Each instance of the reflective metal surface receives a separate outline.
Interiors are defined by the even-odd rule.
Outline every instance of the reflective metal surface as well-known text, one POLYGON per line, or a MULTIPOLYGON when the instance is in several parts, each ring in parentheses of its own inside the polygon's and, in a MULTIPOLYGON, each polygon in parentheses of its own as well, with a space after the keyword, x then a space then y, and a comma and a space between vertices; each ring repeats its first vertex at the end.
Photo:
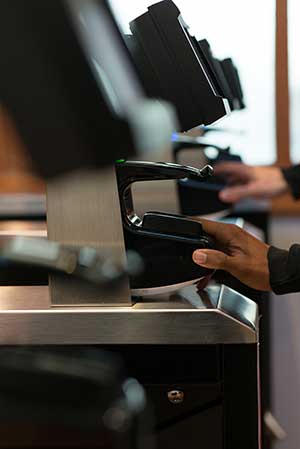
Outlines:
POLYGON ((24 217, 42 217, 46 215, 46 199, 45 195, 41 194, 29 194, 9 193, 5 194, 1 193, 0 196, 0 216, 9 217, 17 217, 15 218, 24 217))
MULTIPOLYGON (((211 285, 204 291, 198 293, 196 285, 184 287, 179 292, 144 298, 132 306, 121 307, 116 303, 114 307, 96 307, 87 303, 85 307, 51 308, 48 286, 0 287, 0 344, 82 344, 86 343, 113 344, 216 344, 253 343, 258 341, 258 321, 256 304, 226 287, 211 285)), ((46 235, 45 223, 39 222, 1 222, 0 227, 0 236, 20 234, 33 236, 36 232, 39 236, 46 235)))
MULTIPOLYGON (((105 170, 82 170, 48 180, 47 185, 47 226, 49 239, 64 244, 72 246, 90 246, 97 249, 109 252, 120 265, 125 264, 126 258, 118 192, 114 166, 105 170)), ((90 304, 97 306, 108 304, 113 306, 122 304, 131 306, 129 283, 127 279, 115 290, 101 291, 93 286, 81 281, 63 278, 52 274, 50 280, 51 301, 53 305, 62 306, 86 306, 90 304)))
POLYGON ((198 294, 196 287, 192 286, 170 296, 149 298, 130 307, 118 307, 50 308, 49 293, 48 287, 0 287, 0 344, 128 344, 177 344, 227 344, 256 343, 258 339, 258 327, 257 304, 225 287, 212 286, 198 294))

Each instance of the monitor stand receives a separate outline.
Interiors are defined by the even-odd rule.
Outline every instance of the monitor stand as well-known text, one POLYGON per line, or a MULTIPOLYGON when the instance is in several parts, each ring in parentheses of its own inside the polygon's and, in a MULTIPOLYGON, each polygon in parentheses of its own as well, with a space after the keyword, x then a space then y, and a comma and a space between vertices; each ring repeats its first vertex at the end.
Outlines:
MULTIPOLYGON (((117 260, 124 261, 126 256, 124 242, 117 185, 114 167, 104 170, 82 170, 58 177, 48 181, 47 186, 47 217, 48 239, 71 245, 83 245, 95 247, 107 251, 115 256, 117 260)), ((79 280, 69 279, 63 279, 55 275, 51 275, 49 281, 51 306, 131 306, 130 290, 128 281, 124 281, 123 285, 111 291, 103 291, 97 286, 93 286, 79 280)))

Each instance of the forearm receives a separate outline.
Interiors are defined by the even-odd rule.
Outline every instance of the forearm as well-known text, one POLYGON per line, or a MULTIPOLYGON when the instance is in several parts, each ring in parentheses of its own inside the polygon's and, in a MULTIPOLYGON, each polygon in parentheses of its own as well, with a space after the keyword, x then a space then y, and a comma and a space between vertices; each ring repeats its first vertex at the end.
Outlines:
POLYGON ((288 251, 271 246, 268 252, 268 258, 270 274, 270 284, 273 291, 278 295, 297 292, 300 292, 300 245, 294 243, 288 251))

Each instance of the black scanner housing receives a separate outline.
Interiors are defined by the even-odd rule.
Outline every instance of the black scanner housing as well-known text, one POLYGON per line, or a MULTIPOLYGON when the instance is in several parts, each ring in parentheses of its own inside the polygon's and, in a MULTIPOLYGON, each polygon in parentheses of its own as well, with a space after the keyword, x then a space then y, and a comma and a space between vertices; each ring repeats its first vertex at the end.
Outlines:
POLYGON ((144 262, 144 272, 138 277, 131 279, 131 289, 149 289, 174 285, 199 279, 211 273, 211 271, 196 265, 192 259, 193 252, 197 249, 214 247, 213 239, 204 232, 200 222, 179 215, 160 212, 147 212, 141 220, 134 212, 133 200, 131 186, 134 182, 154 180, 179 179, 188 177, 204 179, 211 173, 210 169, 199 170, 189 167, 176 164, 141 162, 133 162, 117 163, 116 168, 126 249, 134 250, 140 254, 144 262))
MULTIPOLYGON (((178 180, 177 184, 180 208, 180 212, 185 215, 193 216, 206 215, 216 213, 227 210, 231 207, 231 204, 225 203, 219 199, 219 193, 227 184, 226 180, 222 177, 214 175, 200 183, 197 179, 191 179, 187 178, 178 180)), ((206 157, 206 162, 212 166, 216 165, 220 162, 226 161, 235 162, 241 162, 240 156, 234 155, 230 152, 230 148, 220 148, 219 146, 200 142, 202 138, 191 138, 187 136, 178 138, 173 147, 174 159, 178 163, 179 154, 184 151, 193 148, 197 148, 201 151, 205 151, 208 146, 215 148, 218 152, 217 157, 213 159, 206 157)))
POLYGON ((189 33, 187 26, 182 19, 180 11, 171 0, 164 0, 149 7, 147 12, 131 22, 130 26, 134 40, 135 59, 140 68, 140 72, 145 74, 145 80, 149 72, 154 73, 155 82, 150 81, 148 89, 154 96, 158 96, 173 103, 177 110, 182 130, 187 130, 202 124, 210 124, 227 115, 230 110, 227 100, 219 95, 208 66, 205 60, 201 60, 200 56, 196 49, 197 41, 189 33))

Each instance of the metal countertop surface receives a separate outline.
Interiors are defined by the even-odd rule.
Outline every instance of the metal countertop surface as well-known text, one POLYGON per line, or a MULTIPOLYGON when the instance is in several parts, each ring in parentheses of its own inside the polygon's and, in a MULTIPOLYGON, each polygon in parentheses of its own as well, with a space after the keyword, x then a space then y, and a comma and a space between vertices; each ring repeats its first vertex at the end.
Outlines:
POLYGON ((22 287, 0 287, 0 344, 103 344, 107 345, 142 344, 162 345, 167 344, 249 344, 258 342, 258 323, 257 304, 225 287, 211 286, 199 295, 195 286, 190 286, 167 298, 155 298, 137 302, 130 307, 50 307, 48 286, 36 286, 22 287))
MULTIPOLYGON (((202 292, 198 292, 196 286, 192 285, 172 294, 141 299, 131 306, 119 307, 51 307, 48 286, 0 286, 0 344, 159 344, 227 344, 256 343, 258 339, 258 325, 257 304, 228 288, 212 285, 202 292)), ((19 234, 46 236, 46 223, 37 221, 12 221, 0 221, 0 237, 19 234)))

